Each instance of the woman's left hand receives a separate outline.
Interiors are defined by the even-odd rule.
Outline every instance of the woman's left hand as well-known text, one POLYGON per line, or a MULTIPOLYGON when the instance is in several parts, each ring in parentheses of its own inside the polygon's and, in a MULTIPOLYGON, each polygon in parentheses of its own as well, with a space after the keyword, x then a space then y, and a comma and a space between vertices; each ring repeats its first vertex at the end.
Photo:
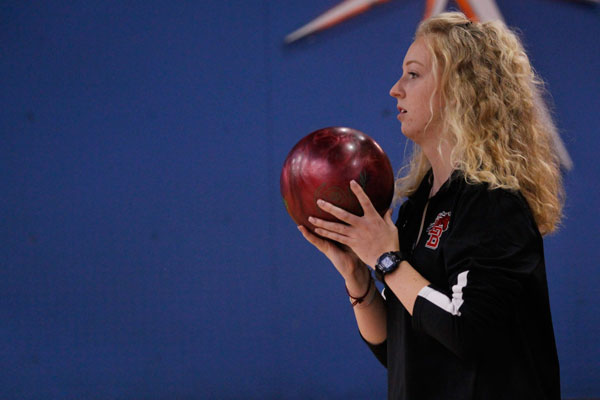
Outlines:
POLYGON ((309 221, 316 226, 315 232, 321 236, 349 246, 359 258, 367 265, 374 267, 379 257, 386 252, 399 250, 398 230, 391 218, 392 210, 388 210, 382 219, 379 214, 362 188, 357 182, 351 181, 350 186, 352 191, 359 201, 364 213, 362 217, 350 213, 321 199, 317 201, 318 207, 347 224, 326 221, 315 217, 310 217, 309 221))

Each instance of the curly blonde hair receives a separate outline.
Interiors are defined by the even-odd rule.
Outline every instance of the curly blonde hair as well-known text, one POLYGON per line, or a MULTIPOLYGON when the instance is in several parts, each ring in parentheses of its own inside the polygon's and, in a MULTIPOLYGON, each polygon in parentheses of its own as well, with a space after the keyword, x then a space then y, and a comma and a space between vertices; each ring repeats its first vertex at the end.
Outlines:
MULTIPOLYGON (((445 139, 453 144, 451 159, 454 168, 461 170, 468 183, 487 183, 490 189, 501 188, 520 191, 527 201, 541 233, 546 235, 556 229, 562 215, 563 193, 559 159, 552 142, 551 131, 556 128, 547 116, 540 101, 543 85, 533 70, 518 37, 500 22, 472 23, 461 13, 454 12, 441 14, 420 23, 414 39, 423 37, 432 55, 433 72, 439 81, 437 86, 442 98, 445 139)), ((415 145, 410 161, 399 173, 407 172, 397 180, 396 198, 402 198, 413 194, 431 166, 419 146, 415 145)))

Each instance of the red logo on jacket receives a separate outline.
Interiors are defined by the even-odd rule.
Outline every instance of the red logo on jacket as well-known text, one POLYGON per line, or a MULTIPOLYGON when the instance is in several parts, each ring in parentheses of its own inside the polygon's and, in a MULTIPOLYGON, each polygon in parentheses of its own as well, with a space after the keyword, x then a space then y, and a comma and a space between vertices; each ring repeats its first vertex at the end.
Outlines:
POLYGON ((438 246, 443 232, 447 230, 449 225, 451 212, 440 212, 437 216, 434 223, 431 224, 427 229, 427 233, 429 234, 429 238, 425 246, 430 249, 436 250, 438 246))

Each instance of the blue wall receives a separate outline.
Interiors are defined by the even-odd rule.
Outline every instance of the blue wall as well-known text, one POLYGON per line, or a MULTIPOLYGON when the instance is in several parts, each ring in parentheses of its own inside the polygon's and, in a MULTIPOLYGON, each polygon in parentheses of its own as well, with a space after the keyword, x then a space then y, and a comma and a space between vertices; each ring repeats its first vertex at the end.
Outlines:
MULTIPOLYGON (((3 1, 0 6, 0 399, 76 398, 359 399, 385 397, 385 372, 360 341, 340 277, 322 256, 305 243, 283 207, 279 193, 279 172, 286 154, 302 136, 323 126, 342 125, 359 128, 377 139, 398 169, 406 149, 388 90, 400 74, 402 58, 425 7, 422 0, 391 1, 329 31, 288 47, 281 45, 283 36, 332 6, 336 0, 297 0, 289 1, 87 1, 3 1)), ((600 8, 559 0, 497 0, 509 25, 520 28, 535 67, 546 80, 555 104, 555 118, 576 167, 565 175, 568 199, 563 229, 546 239, 547 267, 565 397, 600 397, 600 325, 599 218, 600 79, 600 8)))

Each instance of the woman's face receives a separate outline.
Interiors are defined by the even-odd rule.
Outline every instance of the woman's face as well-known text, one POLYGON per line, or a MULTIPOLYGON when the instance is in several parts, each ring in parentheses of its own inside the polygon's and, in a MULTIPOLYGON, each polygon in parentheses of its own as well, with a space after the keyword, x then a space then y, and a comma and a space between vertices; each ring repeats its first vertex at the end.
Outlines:
POLYGON ((421 146, 430 144, 437 145, 441 134, 441 103, 439 91, 434 94, 436 87, 436 81, 432 69, 432 59, 424 38, 420 37, 414 41, 406 53, 403 63, 403 74, 390 91, 390 95, 397 100, 398 118, 402 125, 401 129, 404 135, 421 146))

